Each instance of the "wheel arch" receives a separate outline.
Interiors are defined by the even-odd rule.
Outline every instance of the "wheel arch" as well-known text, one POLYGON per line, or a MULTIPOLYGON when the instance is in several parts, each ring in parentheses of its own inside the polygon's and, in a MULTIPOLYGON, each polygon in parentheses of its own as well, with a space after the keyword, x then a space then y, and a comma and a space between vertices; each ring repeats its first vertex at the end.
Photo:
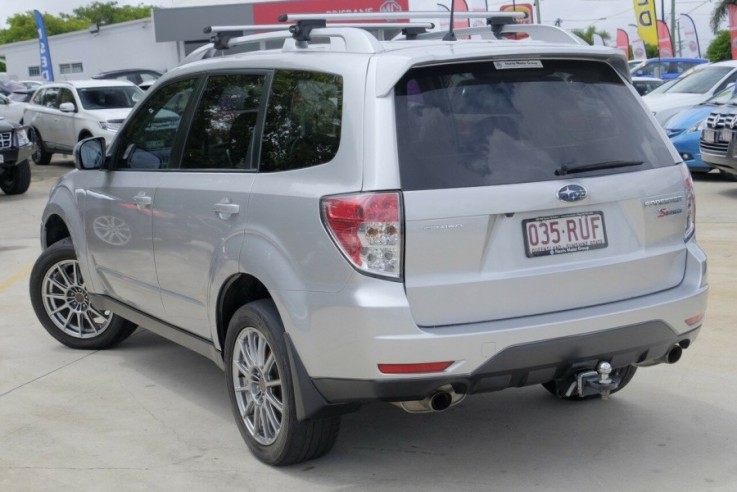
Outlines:
POLYGON ((258 279, 250 274, 240 273, 230 277, 223 285, 218 296, 217 307, 217 332, 218 344, 221 349, 224 345, 228 327, 233 316, 236 310, 242 306, 251 302, 261 299, 273 299, 265 285, 258 279))

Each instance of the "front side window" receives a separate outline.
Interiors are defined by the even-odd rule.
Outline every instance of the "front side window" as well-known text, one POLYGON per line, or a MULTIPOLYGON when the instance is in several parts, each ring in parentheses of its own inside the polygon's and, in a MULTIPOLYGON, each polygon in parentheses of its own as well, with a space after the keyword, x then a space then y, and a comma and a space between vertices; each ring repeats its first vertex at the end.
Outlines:
POLYGON ((60 91, 60 88, 56 87, 50 87, 38 92, 38 95, 34 97, 34 102, 48 108, 57 109, 59 104, 58 100, 60 91))
POLYGON ((170 168, 172 150, 187 107, 199 79, 194 78, 174 82, 162 87, 136 111, 128 125, 126 125, 120 137, 113 162, 113 168, 119 169, 154 170, 170 168))
POLYGON ((185 169, 252 169, 253 138, 262 98, 265 76, 257 74, 224 74, 209 77, 203 96, 195 113, 192 125, 182 159, 181 167, 185 169))
POLYGON ((266 114, 265 128, 263 132, 259 172, 272 172, 298 169, 325 163, 333 159, 337 152, 340 140, 341 128, 343 86, 341 76, 324 73, 285 70, 276 72, 266 114))
POLYGON ((397 139, 402 187, 407 190, 450 188, 519 183, 559 179, 563 176, 591 176, 674 165, 674 160, 666 144, 646 117, 642 108, 613 68, 604 63, 555 60, 542 60, 536 63, 494 62, 461 64, 413 69, 395 86, 395 100, 397 139))

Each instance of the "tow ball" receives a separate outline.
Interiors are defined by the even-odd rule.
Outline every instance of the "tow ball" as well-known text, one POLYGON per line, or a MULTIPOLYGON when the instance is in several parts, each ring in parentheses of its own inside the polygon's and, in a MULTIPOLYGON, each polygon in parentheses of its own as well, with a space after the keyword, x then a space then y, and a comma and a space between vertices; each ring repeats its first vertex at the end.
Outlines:
POLYGON ((582 398, 599 394, 603 400, 607 400, 611 392, 617 389, 621 381, 621 377, 618 374, 612 375, 613 369, 609 362, 600 362, 597 366, 596 370, 582 371, 575 374, 573 379, 565 392, 565 397, 569 398, 575 395, 582 398))

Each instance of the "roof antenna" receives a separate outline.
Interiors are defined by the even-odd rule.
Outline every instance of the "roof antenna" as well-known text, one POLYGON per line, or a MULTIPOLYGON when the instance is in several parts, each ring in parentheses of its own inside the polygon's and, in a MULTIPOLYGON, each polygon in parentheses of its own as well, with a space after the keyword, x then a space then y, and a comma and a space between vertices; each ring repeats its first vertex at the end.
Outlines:
POLYGON ((457 39, 453 30, 454 26, 454 10, 455 0, 451 0, 450 20, 450 24, 448 33, 446 33, 442 39, 444 41, 456 41, 457 39))

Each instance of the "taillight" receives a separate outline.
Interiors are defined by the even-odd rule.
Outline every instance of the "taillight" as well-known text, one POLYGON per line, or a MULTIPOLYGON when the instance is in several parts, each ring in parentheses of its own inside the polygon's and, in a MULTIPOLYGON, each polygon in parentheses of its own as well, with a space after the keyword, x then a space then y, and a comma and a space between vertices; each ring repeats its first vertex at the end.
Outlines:
POLYGON ((690 172, 685 164, 680 164, 680 170, 683 178, 683 182, 686 195, 686 224, 684 234, 684 238, 687 242, 695 233, 696 204, 692 178, 690 172))
POLYGON ((321 202, 323 223, 337 246, 354 267, 365 273, 397 279, 401 278, 402 238, 402 210, 400 192, 374 192, 368 193, 324 197, 321 202))

